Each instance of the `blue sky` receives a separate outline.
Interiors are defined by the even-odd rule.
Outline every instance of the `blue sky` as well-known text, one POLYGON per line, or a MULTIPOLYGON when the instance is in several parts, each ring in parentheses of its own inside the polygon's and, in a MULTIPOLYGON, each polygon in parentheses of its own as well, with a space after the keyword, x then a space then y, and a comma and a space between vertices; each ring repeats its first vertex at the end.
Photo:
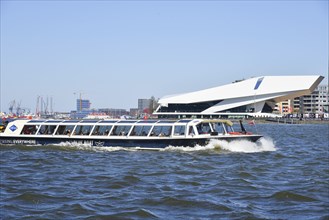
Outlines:
POLYGON ((76 94, 81 92, 83 97, 91 100, 93 108, 128 108, 137 107, 137 98, 161 97, 167 95, 188 92, 226 84, 238 79, 264 75, 322 75, 326 77, 324 83, 328 83, 328 1, 147 1, 1 1, 1 92, 0 110, 7 112, 11 99, 21 103, 21 107, 29 107, 33 113, 36 107, 37 96, 52 97, 54 111, 69 111, 75 109, 76 94))

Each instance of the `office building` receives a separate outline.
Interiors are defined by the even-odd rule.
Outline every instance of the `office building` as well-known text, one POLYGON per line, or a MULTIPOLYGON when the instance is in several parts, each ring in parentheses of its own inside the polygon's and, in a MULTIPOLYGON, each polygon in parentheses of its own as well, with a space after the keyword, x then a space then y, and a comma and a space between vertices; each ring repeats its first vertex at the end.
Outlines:
POLYGON ((77 112, 79 112, 85 110, 89 110, 91 105, 90 100, 84 99, 77 99, 76 102, 76 106, 77 112))
POLYGON ((138 109, 139 113, 143 113, 144 111, 148 111, 149 108, 151 103, 151 99, 138 99, 138 109))

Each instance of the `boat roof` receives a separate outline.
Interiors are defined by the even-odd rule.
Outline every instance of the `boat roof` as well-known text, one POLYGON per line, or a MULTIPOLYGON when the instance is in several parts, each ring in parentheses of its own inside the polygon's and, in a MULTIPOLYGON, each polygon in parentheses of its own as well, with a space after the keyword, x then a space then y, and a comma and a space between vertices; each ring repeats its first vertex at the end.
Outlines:
POLYGON ((232 122, 228 120, 216 119, 178 119, 174 120, 162 119, 140 120, 131 120, 121 119, 113 120, 101 119, 97 120, 93 119, 70 120, 39 119, 35 119, 33 120, 29 120, 25 123, 32 124, 175 124, 186 124, 191 123, 195 124, 200 123, 224 123, 230 126, 234 125, 233 124, 232 122))

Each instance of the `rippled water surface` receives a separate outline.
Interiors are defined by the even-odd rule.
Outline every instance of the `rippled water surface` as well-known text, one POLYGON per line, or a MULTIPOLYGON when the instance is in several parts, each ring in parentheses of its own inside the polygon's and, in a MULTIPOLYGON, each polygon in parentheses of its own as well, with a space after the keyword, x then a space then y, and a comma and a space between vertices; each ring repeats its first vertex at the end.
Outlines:
POLYGON ((188 148, 170 147, 162 151, 150 151, 124 150, 120 147, 106 148, 92 148, 88 146, 0 146, 1 182, 0 219, 151 219, 329 219, 329 125, 293 125, 259 124, 256 129, 266 137, 257 144, 246 142, 229 143, 216 141, 205 147, 188 148))

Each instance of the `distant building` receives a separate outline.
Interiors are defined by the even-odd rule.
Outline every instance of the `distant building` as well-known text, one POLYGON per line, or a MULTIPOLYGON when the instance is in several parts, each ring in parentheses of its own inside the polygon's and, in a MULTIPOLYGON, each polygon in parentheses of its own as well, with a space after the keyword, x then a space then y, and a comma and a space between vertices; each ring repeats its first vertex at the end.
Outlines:
POLYGON ((122 109, 108 108, 102 108, 97 110, 100 112, 102 112, 114 118, 120 118, 120 117, 125 115, 129 115, 129 113, 126 109, 122 109))
POLYGON ((84 99, 77 99, 76 102, 76 108, 77 112, 79 112, 85 110, 89 110, 91 105, 90 100, 84 99))
POLYGON ((75 119, 81 119, 85 117, 89 114, 95 111, 90 109, 91 105, 90 100, 86 99, 77 99, 76 102, 76 111, 71 111, 70 114, 70 118, 75 119))
POLYGON ((130 108, 129 114, 130 116, 136 118, 134 117, 138 117, 138 108, 130 108))
POLYGON ((311 114, 309 113, 319 114, 328 113, 329 100, 329 96, 328 85, 319 85, 311 94, 303 96, 277 103, 276 106, 275 110, 280 113, 283 114, 292 114, 296 113, 303 114, 311 114))
POLYGON ((81 119, 86 117, 94 111, 92 110, 83 110, 81 111, 71 111, 70 116, 70 118, 75 119, 81 119))
POLYGON ((138 99, 138 108, 139 114, 143 113, 145 111, 143 110, 149 109, 151 103, 151 99, 138 99))
POLYGON ((290 100, 283 101, 278 103, 277 102, 275 107, 274 110, 275 111, 278 113, 282 114, 293 113, 294 109, 294 100, 289 99, 290 100))

